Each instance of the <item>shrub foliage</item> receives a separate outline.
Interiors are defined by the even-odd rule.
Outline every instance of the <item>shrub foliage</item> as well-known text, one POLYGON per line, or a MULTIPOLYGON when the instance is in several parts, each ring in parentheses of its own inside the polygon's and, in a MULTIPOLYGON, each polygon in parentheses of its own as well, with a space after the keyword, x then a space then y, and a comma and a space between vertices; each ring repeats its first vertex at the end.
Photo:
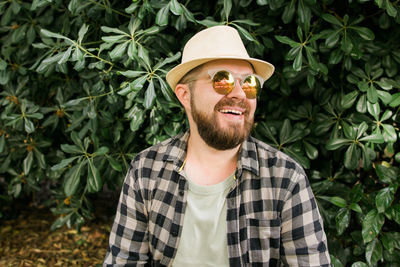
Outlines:
MULTIPOLYGON (((400 2, 391 0, 324 0, 221 0, 217 1, 139 0, 127 1, 107 0, 9 0, 0 2, 1 53, 0 58, 0 204, 4 207, 23 195, 46 199, 53 212, 60 215, 52 226, 53 230, 65 224, 79 227, 93 217, 93 200, 106 188, 118 191, 130 161, 134 154, 148 146, 175 135, 187 128, 186 116, 165 81, 166 72, 180 61, 182 46, 196 32, 205 27, 221 24, 231 25, 239 31, 251 55, 272 62, 276 67, 276 72, 266 84, 258 103, 253 135, 295 158, 306 169, 324 220, 334 266, 400 266, 400 208, 398 187, 400 182, 398 145, 400 94, 400 2)), ((2 207, 0 217, 6 216, 2 207)))

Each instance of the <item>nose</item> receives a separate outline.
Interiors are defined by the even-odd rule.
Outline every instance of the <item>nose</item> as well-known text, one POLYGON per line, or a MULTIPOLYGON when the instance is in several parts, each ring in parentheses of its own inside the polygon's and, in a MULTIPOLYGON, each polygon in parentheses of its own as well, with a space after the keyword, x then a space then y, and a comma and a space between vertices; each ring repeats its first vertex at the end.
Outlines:
POLYGON ((242 99, 246 99, 246 95, 242 88, 241 89, 241 84, 239 79, 237 79, 235 83, 235 85, 231 92, 227 95, 227 97, 232 98, 242 99))

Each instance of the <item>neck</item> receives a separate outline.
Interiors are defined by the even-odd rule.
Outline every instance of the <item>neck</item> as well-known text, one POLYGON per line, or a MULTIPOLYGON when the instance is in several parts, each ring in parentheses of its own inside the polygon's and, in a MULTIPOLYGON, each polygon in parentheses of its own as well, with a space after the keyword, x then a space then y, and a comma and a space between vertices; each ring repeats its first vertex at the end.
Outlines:
POLYGON ((186 171, 190 178, 199 184, 208 185, 215 184, 222 181, 234 172, 236 168, 239 149, 240 149, 240 145, 232 149, 226 150, 218 150, 207 145, 198 133, 197 131, 191 131, 188 141, 186 164, 186 171))

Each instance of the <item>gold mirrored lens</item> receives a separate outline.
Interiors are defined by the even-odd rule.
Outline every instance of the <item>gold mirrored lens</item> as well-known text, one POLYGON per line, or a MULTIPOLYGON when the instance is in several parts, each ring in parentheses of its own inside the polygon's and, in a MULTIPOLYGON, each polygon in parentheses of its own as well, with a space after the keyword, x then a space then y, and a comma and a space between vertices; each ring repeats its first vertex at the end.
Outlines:
POLYGON ((246 95, 248 99, 253 99, 257 97, 261 89, 261 85, 259 79, 254 75, 248 75, 243 81, 243 83, 242 88, 246 95))
POLYGON ((230 72, 226 71, 218 71, 214 76, 212 80, 212 83, 214 88, 217 93, 225 95, 229 94, 233 89, 234 87, 234 78, 232 74, 230 72))

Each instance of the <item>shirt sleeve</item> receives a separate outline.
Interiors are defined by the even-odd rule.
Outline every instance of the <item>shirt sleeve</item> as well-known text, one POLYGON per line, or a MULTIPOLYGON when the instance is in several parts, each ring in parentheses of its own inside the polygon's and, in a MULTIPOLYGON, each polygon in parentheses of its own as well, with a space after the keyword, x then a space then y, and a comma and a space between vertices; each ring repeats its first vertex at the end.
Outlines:
POLYGON ((114 222, 110 233, 109 244, 103 266, 144 266, 148 263, 149 259, 148 231, 147 230, 147 212, 145 207, 143 198, 136 175, 137 171, 134 167, 131 167, 126 176, 121 192, 116 214, 114 222))
POLYGON ((282 222, 281 235, 282 241, 281 245, 282 261, 284 265, 293 266, 331 266, 326 237, 323 227, 323 222, 321 217, 313 194, 307 178, 304 173, 298 173, 291 178, 293 182, 290 187, 282 211, 282 222))

